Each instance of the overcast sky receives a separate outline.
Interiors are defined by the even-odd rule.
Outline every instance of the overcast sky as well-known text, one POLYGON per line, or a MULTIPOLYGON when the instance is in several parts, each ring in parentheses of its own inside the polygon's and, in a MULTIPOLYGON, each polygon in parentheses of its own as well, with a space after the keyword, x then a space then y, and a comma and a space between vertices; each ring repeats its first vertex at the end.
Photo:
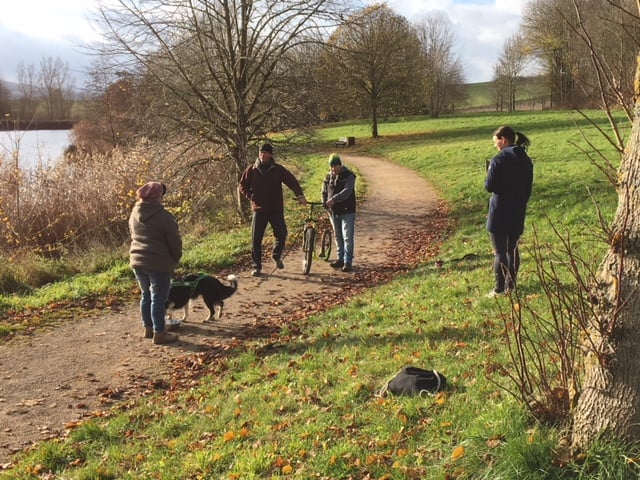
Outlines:
MULTIPOLYGON (((34 64, 38 69, 41 59, 48 57, 59 57, 68 64, 77 86, 81 87, 85 78, 83 73, 92 61, 81 46, 99 39, 99 35, 92 27, 89 21, 91 10, 95 8, 93 0, 64 0, 60 1, 44 0, 4 0, 0 15, 0 80, 15 81, 18 64, 22 61, 25 65, 34 64)), ((519 29, 522 9, 528 0, 388 0, 387 4, 398 13, 413 21, 435 10, 445 13, 451 21, 458 56, 464 66, 467 82, 491 81, 494 65, 501 52, 505 40, 519 29)))

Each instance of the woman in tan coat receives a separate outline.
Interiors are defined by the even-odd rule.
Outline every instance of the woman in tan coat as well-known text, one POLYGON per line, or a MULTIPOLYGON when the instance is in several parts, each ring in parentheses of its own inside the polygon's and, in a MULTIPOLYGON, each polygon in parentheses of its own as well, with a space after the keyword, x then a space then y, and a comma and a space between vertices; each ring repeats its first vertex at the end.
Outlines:
POLYGON ((128 220, 131 237, 130 253, 130 263, 141 290, 140 308, 145 338, 152 338, 154 344, 164 344, 176 341, 179 336, 167 332, 165 326, 165 313, 172 275, 182 255, 182 242, 177 223, 173 215, 163 208, 162 199, 167 187, 157 182, 149 182, 137 190, 137 201, 128 220))

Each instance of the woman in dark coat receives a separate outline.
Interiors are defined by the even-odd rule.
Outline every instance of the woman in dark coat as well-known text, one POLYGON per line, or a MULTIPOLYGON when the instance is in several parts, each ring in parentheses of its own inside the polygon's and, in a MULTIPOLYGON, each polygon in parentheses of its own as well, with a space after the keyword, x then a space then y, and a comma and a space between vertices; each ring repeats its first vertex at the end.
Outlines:
POLYGON ((533 164, 526 151, 531 142, 525 135, 507 126, 502 126, 495 131, 493 137, 494 145, 500 151, 490 161, 485 182, 485 189, 492 194, 490 199, 487 226, 494 251, 495 289, 488 295, 493 296, 504 293, 515 288, 520 259, 518 244, 524 228, 527 203, 531 195, 533 178, 533 164))

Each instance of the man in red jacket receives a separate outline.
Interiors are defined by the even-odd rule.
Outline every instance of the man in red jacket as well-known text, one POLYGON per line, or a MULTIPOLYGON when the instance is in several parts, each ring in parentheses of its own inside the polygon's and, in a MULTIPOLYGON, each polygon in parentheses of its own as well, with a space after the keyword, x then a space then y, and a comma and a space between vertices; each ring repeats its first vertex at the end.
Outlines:
POLYGON ((274 235, 275 241, 272 253, 272 257, 278 269, 285 268, 281 258, 287 235, 287 228, 284 216, 284 204, 282 184, 284 184, 294 192, 298 201, 303 205, 307 203, 304 193, 298 181, 292 173, 283 166, 275 162, 272 145, 267 143, 261 146, 258 158, 253 165, 247 167, 243 173, 238 186, 240 193, 250 200, 253 212, 252 221, 252 246, 253 276, 260 276, 262 267, 262 242, 267 225, 270 224, 274 235))

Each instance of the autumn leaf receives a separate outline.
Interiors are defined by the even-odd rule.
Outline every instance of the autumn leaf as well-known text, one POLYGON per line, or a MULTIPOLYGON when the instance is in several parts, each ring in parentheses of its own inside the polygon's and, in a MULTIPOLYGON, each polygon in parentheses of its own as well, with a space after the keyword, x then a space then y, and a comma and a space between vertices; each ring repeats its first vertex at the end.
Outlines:
POLYGON ((72 430, 82 425, 83 422, 81 421, 73 421, 65 423, 65 429, 68 430, 72 430))
POLYGON ((228 431, 224 434, 223 438, 225 442, 228 442, 234 440, 236 435, 234 431, 228 431))
POLYGON ((532 444, 535 443, 535 430, 528 430, 527 433, 528 434, 527 441, 528 444, 532 444))
POLYGON ((446 402, 446 396, 443 392, 439 392, 436 396, 434 402, 438 405, 444 405, 446 402))
POLYGON ((459 446, 455 448, 452 453, 452 460, 456 460, 464 456, 465 454, 465 449, 463 446, 459 446))

